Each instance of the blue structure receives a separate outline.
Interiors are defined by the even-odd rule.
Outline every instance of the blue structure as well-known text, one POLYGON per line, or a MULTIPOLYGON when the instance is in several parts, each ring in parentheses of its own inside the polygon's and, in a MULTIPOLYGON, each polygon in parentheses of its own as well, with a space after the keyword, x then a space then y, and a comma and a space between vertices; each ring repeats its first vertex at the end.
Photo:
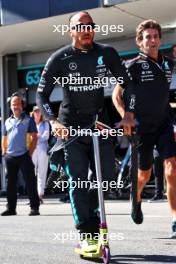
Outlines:
POLYGON ((71 1, 61 0, 16 0, 0 0, 1 18, 1 25, 6 25, 19 23, 27 21, 45 18, 64 14, 81 10, 83 10, 100 7, 102 2, 101 0, 93 0, 89 1, 85 0, 73 0, 71 1))

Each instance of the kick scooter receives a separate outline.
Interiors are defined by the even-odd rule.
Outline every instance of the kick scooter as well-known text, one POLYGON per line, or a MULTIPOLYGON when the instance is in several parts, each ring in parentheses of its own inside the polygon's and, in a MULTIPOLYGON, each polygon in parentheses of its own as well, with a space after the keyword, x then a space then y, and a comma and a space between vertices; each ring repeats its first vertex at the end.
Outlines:
MULTIPOLYGON (((92 138, 93 142, 94 156, 96 172, 98 185, 98 196, 100 215, 100 216, 99 239, 96 247, 96 251, 88 252, 87 252, 79 247, 79 246, 75 249, 75 253, 79 254, 82 258, 102 258, 102 259, 105 264, 108 264, 110 259, 110 251, 108 239, 108 230, 106 220, 105 209, 103 192, 102 185, 102 178, 101 163, 100 159, 99 140, 99 136, 95 133, 93 133, 92 138)), ((65 142, 59 144, 58 141, 50 151, 51 153, 57 151, 61 149, 65 146, 73 142, 77 137, 77 136, 70 140, 65 143, 65 142)), ((107 129, 110 131, 111 128, 100 122, 96 121, 95 122, 96 127, 100 130, 107 129)))
POLYGON ((103 262, 106 264, 108 264, 110 259, 110 250, 108 240, 108 230, 106 220, 105 209, 103 192, 102 187, 102 178, 101 165, 100 156, 99 143, 99 139, 97 135, 93 133, 92 139, 93 139, 94 156, 96 169, 97 181, 99 182, 98 187, 99 185, 98 192, 98 197, 100 213, 100 221, 99 238, 97 247, 97 251, 93 252, 86 252, 81 250, 80 248, 76 248, 75 251, 76 253, 80 254, 81 257, 94 258, 102 258, 103 262))

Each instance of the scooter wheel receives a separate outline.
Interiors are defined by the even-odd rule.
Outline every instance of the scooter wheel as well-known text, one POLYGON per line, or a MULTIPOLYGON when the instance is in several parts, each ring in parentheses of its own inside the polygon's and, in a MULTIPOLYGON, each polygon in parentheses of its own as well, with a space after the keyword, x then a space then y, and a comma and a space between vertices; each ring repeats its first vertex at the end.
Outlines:
POLYGON ((107 246, 102 246, 102 257, 104 264, 108 264, 110 259, 110 248, 107 246))

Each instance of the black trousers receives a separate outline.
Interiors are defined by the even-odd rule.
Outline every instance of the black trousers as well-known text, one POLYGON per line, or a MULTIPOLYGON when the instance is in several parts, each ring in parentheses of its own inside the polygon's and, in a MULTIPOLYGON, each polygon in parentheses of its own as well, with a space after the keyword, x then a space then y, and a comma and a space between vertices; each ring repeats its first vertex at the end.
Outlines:
POLYGON ((26 184, 26 186, 30 201, 30 207, 33 209, 38 209, 39 207, 39 199, 37 189, 37 180, 35 176, 34 170, 34 166, 31 158, 28 153, 24 153, 26 154, 16 157, 14 157, 6 154, 5 157, 6 168, 7 174, 6 173, 7 179, 7 200, 8 204, 7 205, 9 210, 14 210, 16 209, 17 199, 17 179, 19 170, 21 170, 23 176, 26 184))
MULTIPOLYGON (((70 184, 69 189, 70 198, 72 209, 73 214, 76 226, 80 233, 98 233, 99 229, 99 224, 100 220, 97 214, 98 206, 99 208, 98 201, 97 188, 89 188, 89 183, 87 186, 86 184, 80 185, 82 183, 88 181, 88 170, 90 169, 92 173, 92 178, 95 182, 96 178, 92 137, 88 136, 82 136, 70 144, 65 148, 65 162, 66 166, 65 169, 69 179, 70 184), (74 187, 72 184, 74 181, 74 187)), ((100 139, 100 153, 102 172, 103 181, 108 182, 115 179, 115 159, 113 143, 110 139, 100 139)))

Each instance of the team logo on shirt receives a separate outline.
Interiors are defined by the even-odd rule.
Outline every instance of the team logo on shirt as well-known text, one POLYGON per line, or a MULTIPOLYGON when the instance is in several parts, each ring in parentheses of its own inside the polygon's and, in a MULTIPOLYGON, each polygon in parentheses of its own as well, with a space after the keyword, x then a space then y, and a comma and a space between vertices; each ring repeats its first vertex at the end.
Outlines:
POLYGON ((103 65, 103 56, 99 56, 97 61, 98 65, 103 65))
POLYGON ((76 70, 77 68, 77 64, 74 62, 70 62, 69 65, 69 69, 72 70, 76 70))
POLYGON ((142 69, 145 70, 149 69, 149 64, 147 62, 143 62, 145 63, 142 63, 142 69))
POLYGON ((164 64, 165 69, 168 70, 169 70, 169 68, 168 61, 165 61, 164 64))

